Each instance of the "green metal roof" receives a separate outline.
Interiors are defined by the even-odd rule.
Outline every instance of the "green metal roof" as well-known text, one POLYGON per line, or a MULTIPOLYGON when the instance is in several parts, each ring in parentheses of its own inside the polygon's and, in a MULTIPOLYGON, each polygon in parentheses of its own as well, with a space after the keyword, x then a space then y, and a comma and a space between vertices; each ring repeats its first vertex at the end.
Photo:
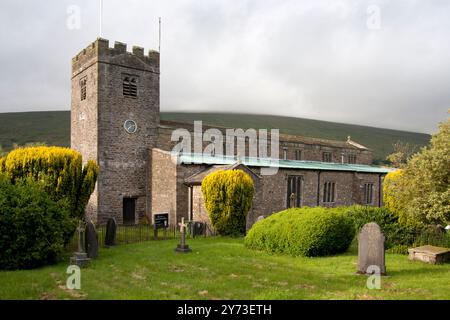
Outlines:
MULTIPOLYGON (((344 171, 366 173, 372 173, 385 174, 396 170, 396 169, 384 167, 358 164, 336 163, 331 163, 314 161, 292 160, 280 160, 265 158, 253 158, 244 158, 240 159, 240 162, 250 167, 275 167, 289 169, 317 170, 328 171, 344 171)), ((191 153, 193 154, 183 154, 179 155, 179 162, 186 164, 200 164, 223 165, 228 165, 233 164, 239 161, 237 158, 232 156, 223 156, 219 155, 215 156, 198 154, 191 153)))

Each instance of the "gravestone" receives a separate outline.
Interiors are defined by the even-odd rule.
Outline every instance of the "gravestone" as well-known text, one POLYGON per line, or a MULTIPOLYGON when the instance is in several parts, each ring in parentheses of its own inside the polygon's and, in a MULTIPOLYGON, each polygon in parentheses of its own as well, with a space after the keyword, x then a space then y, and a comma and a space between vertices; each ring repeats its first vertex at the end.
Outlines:
POLYGON ((85 231, 85 244, 86 248, 87 256, 92 259, 98 257, 98 236, 94 225, 91 221, 86 224, 85 231))
POLYGON ((196 236, 203 235, 205 230, 205 225, 204 223, 199 221, 196 221, 191 224, 191 233, 195 239, 196 236))
POLYGON ((85 251, 85 225, 84 221, 80 220, 79 222, 79 226, 77 227, 78 249, 70 259, 70 264, 79 266, 80 268, 85 266, 90 263, 90 259, 85 251))
POLYGON ((439 247, 427 245, 424 246, 413 248, 408 249, 409 257, 410 260, 415 260, 420 261, 431 264, 437 264, 444 263, 450 261, 450 249, 448 248, 439 247))
POLYGON ((182 220, 180 224, 179 222, 180 230, 180 244, 177 245, 177 249, 176 247, 175 250, 177 252, 187 253, 192 251, 186 243, 185 244, 186 238, 186 226, 187 226, 184 222, 184 217, 182 217, 182 220))
POLYGON ((382 232, 378 224, 371 222, 363 226, 358 237, 358 274, 370 274, 371 272, 367 270, 373 270, 374 266, 379 268, 380 274, 384 275, 386 274, 385 259, 385 237, 382 232))
POLYGON ((109 218, 107 222, 105 240, 105 247, 107 247, 108 248, 116 245, 116 234, 117 226, 116 222, 114 218, 109 218))
POLYGON ((265 217, 264 215, 261 215, 257 217, 256 222, 258 222, 266 218, 265 217))

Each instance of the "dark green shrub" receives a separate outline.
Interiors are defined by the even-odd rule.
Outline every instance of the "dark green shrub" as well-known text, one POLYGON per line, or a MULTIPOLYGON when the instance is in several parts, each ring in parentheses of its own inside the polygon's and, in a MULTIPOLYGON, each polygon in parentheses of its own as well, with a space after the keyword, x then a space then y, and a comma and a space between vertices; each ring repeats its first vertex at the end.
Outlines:
POLYGON ((207 175, 202 182, 201 188, 206 208, 213 226, 218 233, 222 235, 240 235, 245 233, 246 225, 246 216, 252 205, 253 197, 255 189, 253 181, 250 176, 241 170, 220 170, 207 175))
POLYGON ((254 224, 248 233, 245 239, 246 246, 250 248, 272 252, 285 253, 296 256, 323 256, 346 252, 354 237, 354 227, 352 221, 344 214, 342 209, 338 208, 330 209, 318 207, 312 208, 305 207, 289 209, 272 215, 254 224))
MULTIPOLYGON (((376 222, 382 230, 386 238, 385 243, 386 250, 394 247, 405 248, 403 247, 412 245, 417 234, 420 230, 414 227, 401 224, 397 216, 392 213, 387 207, 376 207, 355 205, 350 207, 344 208, 343 209, 352 220, 355 226, 357 232, 367 223, 372 222, 376 222)), ((405 252, 403 249, 399 249, 401 251, 405 252)))
POLYGON ((416 247, 424 245, 430 245, 442 247, 446 247, 450 248, 450 233, 446 232, 443 228, 435 225, 427 225, 429 226, 424 226, 418 234, 414 241, 413 246, 416 247))
POLYGON ((64 249, 65 237, 68 232, 73 229, 73 221, 69 216, 69 206, 65 200, 54 202, 47 193, 43 192, 42 186, 30 180, 25 181, 17 181, 13 185, 10 180, 0 175, 0 269, 19 269, 32 268, 55 262, 64 249))

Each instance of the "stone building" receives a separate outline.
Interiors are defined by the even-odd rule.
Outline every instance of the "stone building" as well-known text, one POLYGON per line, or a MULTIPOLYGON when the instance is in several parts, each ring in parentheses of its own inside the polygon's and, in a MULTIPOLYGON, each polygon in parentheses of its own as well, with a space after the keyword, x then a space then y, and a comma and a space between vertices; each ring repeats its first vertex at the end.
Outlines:
MULTIPOLYGON (((84 162, 90 159, 96 160, 101 168, 95 190, 90 199, 86 214, 92 220, 102 224, 110 217, 115 217, 119 223, 134 224, 146 216, 153 221, 155 214, 166 214, 170 224, 176 224, 182 218, 209 222, 204 206, 200 188, 202 179, 208 174, 216 170, 241 169, 247 172, 255 182, 256 192, 247 225, 251 226, 258 216, 266 216, 288 207, 299 206, 337 206, 357 203, 378 206, 382 205, 382 179, 389 169, 372 166, 372 151, 348 138, 344 141, 336 141, 281 134, 279 138, 278 171, 273 175, 263 175, 261 169, 274 165, 265 158, 249 157, 247 144, 244 155, 234 156, 222 156, 215 154, 201 155, 194 153, 180 154, 175 158, 170 152, 177 143, 171 139, 174 129, 184 129, 192 135, 194 124, 160 120, 159 89, 160 70, 158 51, 149 51, 146 55, 142 48, 134 46, 129 53, 125 44, 117 42, 110 49, 108 40, 99 38, 72 59, 71 132, 71 146, 82 154, 84 162)), ((220 132, 225 132, 227 128, 215 128, 220 132)), ((202 132, 210 128, 203 126, 202 132)), ((202 150, 207 143, 202 142, 202 150)))

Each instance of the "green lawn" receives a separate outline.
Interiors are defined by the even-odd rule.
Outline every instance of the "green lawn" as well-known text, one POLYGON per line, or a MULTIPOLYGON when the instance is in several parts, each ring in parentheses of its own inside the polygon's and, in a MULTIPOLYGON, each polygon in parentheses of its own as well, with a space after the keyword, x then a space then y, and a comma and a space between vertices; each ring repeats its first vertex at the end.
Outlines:
POLYGON ((270 254, 245 249, 242 239, 216 238, 198 238, 187 241, 194 251, 189 254, 176 254, 173 250, 176 245, 177 240, 153 241, 137 244, 122 245, 111 249, 101 249, 99 258, 92 262, 88 268, 81 270, 81 290, 70 291, 65 288, 67 263, 61 263, 57 265, 29 271, 0 272, 0 299, 450 299, 450 264, 434 266, 408 260, 407 256, 387 254, 386 261, 389 277, 382 277, 381 290, 370 290, 366 288, 366 276, 355 275, 357 264, 357 255, 354 248, 344 255, 320 258, 304 258, 270 254))

